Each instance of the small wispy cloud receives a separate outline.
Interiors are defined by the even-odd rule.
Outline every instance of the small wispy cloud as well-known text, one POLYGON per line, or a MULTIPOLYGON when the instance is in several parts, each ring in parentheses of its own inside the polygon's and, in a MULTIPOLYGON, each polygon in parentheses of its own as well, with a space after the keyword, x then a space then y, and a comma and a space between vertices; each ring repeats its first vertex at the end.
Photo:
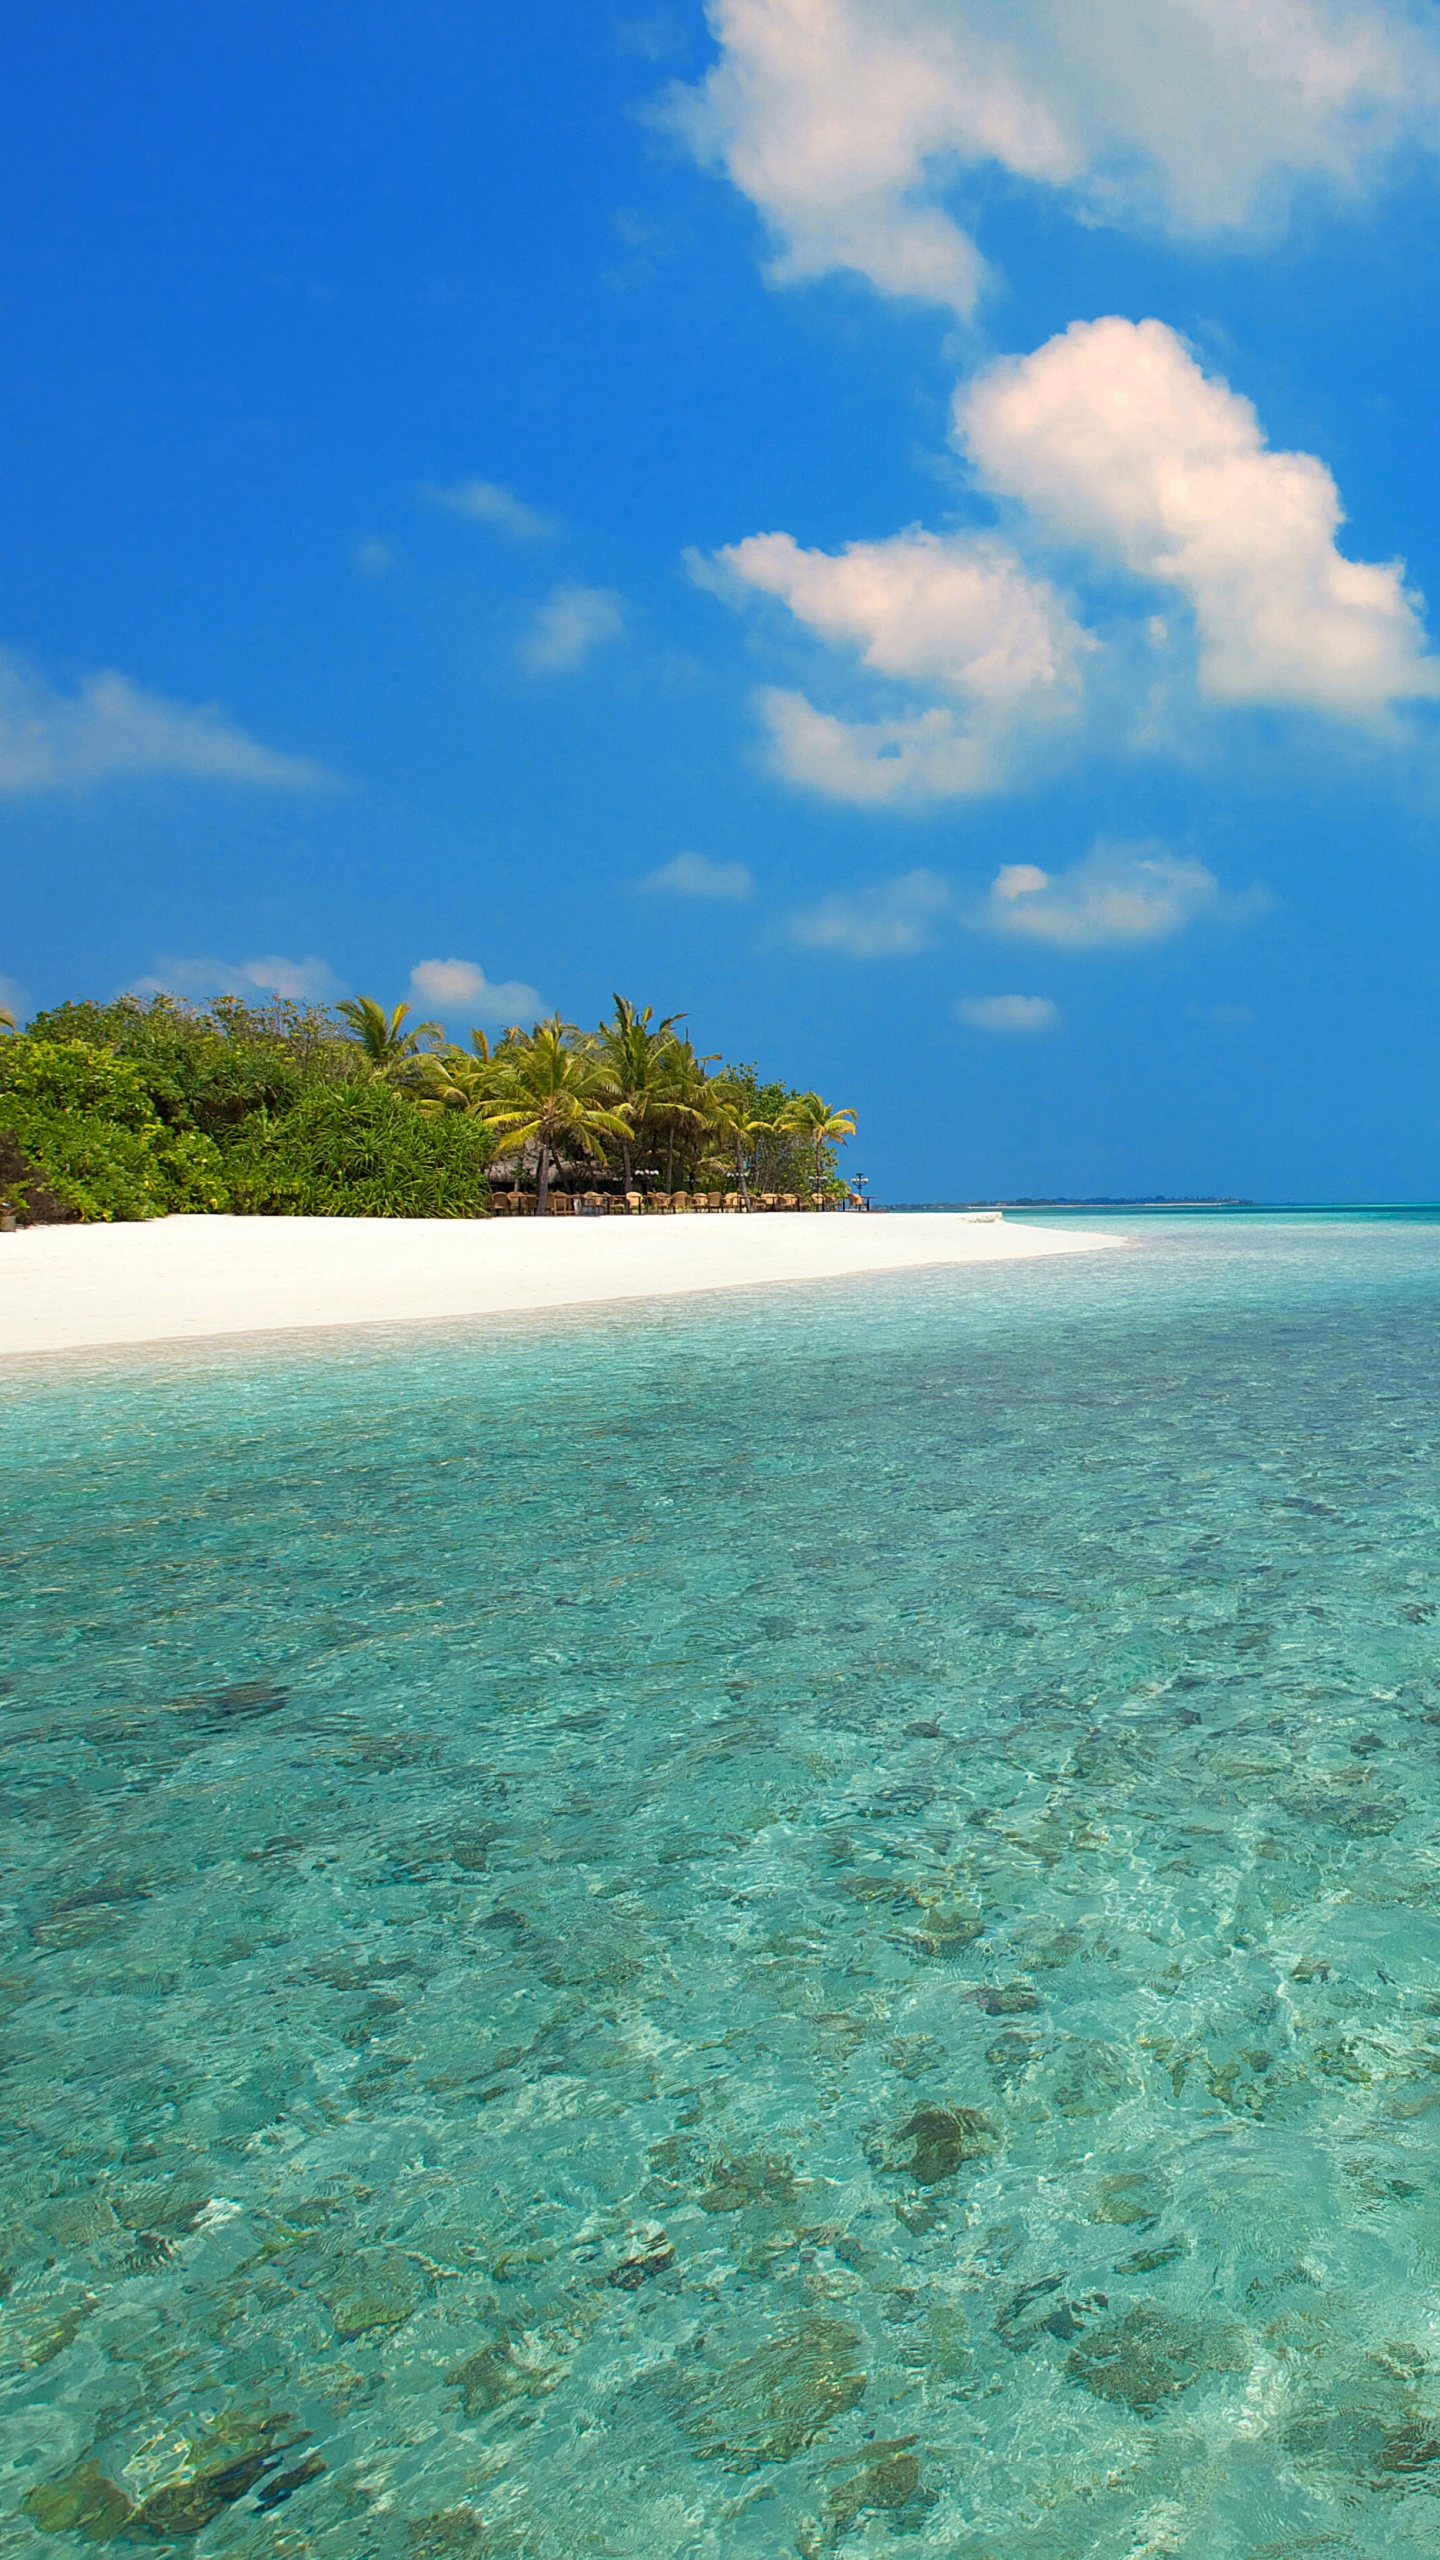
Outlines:
POLYGON ((997 873, 984 900, 964 918, 972 927, 1003 936, 1074 950, 1122 947, 1165 940, 1203 917, 1230 924, 1251 920, 1274 904, 1268 892, 1258 887, 1238 896, 1224 894, 1215 875, 1196 858, 1176 854, 1157 839, 1125 843, 1101 839, 1087 856, 1063 872, 1051 873, 1032 863, 1005 864, 997 873))
POLYGON ((599 648, 619 638, 625 626, 624 599, 612 591, 568 584, 557 586, 537 612, 518 653, 522 665, 530 674, 541 675, 575 671, 599 648))
POLYGON ((992 1034, 1027 1035, 1047 1032, 1058 1027, 1061 1018, 1057 1005, 1050 998, 1013 994, 966 998, 957 999, 954 1010, 959 1020, 970 1028, 992 1034))
POLYGON ((168 775, 292 790, 332 787, 336 778, 314 760, 273 750, 251 738, 216 704, 189 706, 146 691, 112 670, 84 678, 74 694, 61 691, 13 656, 0 652, 0 792, 15 794, 85 788, 102 780, 141 775, 168 775))
POLYGON ((134 982, 129 992, 144 995, 163 993, 200 1003, 222 995, 270 995, 303 1003, 326 1004, 345 991, 343 983, 325 961, 312 955, 300 960, 274 954, 236 963, 210 957, 163 956, 156 960, 150 973, 134 982))
POLYGON ((716 862, 693 852, 682 852, 635 884, 643 891, 683 898, 716 901, 745 901, 752 897, 755 887, 749 867, 739 862, 716 862))
POLYGON ((428 486, 424 493, 429 500, 475 522, 483 523, 512 539, 522 541, 555 539, 562 530, 559 520, 528 504, 504 486, 477 478, 451 487, 428 486))
POLYGON ((391 546, 378 538, 370 538, 357 543, 352 555, 353 565, 364 575, 377 578, 386 575, 395 564, 395 554, 391 546))
POLYGON ((523 982, 490 982, 480 965, 455 958, 419 961, 411 971, 410 995, 417 1004, 435 1007, 446 1021, 462 1015, 486 1028, 536 1021, 545 1013, 541 998, 533 987, 523 982))
POLYGON ((618 50, 657 63, 683 46, 686 32, 673 12, 657 12, 616 22, 613 33, 618 50))
POLYGON ((934 942, 934 920, 951 905, 950 886, 931 870, 917 868, 886 883, 854 891, 835 892, 791 916, 788 927, 790 939, 807 948, 835 951, 860 960, 901 956, 920 951, 934 942))

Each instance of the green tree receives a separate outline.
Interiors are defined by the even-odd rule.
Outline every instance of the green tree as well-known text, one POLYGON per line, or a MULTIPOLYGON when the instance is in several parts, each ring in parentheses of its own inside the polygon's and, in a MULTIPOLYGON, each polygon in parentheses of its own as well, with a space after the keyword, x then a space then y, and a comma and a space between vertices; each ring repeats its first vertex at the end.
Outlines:
POLYGON ((705 1101, 708 1131, 722 1150, 733 1151, 734 1170, 743 1205, 747 1213, 751 1206, 746 1163, 747 1151, 757 1134, 769 1125, 754 1114, 752 1092, 734 1075, 724 1074, 707 1081, 705 1101))
POLYGON ((108 1221, 144 1219, 176 1210, 213 1211, 228 1205, 228 1189, 221 1152, 203 1132, 170 1129, 159 1116, 136 1065, 80 1041, 51 1042, 19 1034, 0 1043, 0 1184, 26 1217, 108 1221))
POLYGON ((678 1044, 674 1026, 681 1017, 673 1014, 655 1025, 652 1006, 641 1011, 617 993, 613 999, 615 1010, 612 1020, 602 1025, 594 1043, 594 1053, 601 1064, 604 1093, 625 1126, 618 1139, 624 1191, 628 1194, 634 1186, 632 1147, 659 1133, 667 1105, 673 1097, 673 1053, 678 1044))
POLYGON ((326 1011, 281 1000, 253 1008, 230 996, 200 1010, 161 993, 146 1002, 129 995, 107 1004, 71 1003, 34 1017, 30 1036, 51 1042, 77 1040, 130 1061, 162 1119, 175 1129, 200 1129, 222 1143, 252 1114, 280 1115, 314 1084, 340 1081, 363 1072, 355 1044, 326 1011))
POLYGON ((809 1092, 791 1097, 781 1113, 777 1126, 809 1140, 814 1149, 814 1180, 817 1197, 824 1191, 824 1152, 854 1136, 857 1124, 854 1112, 847 1109, 833 1109, 816 1093, 809 1092))
POLYGON ((625 1140, 631 1125, 612 1104, 604 1065, 594 1045, 575 1046, 558 1016, 536 1026, 527 1038, 509 1044, 500 1052, 503 1066, 494 1095, 485 1106, 486 1118, 507 1153, 521 1155, 530 1144, 537 1148, 537 1214, 548 1214, 551 1160, 560 1151, 599 1155, 607 1139, 625 1140))
POLYGON ((426 1118, 448 1108, 484 1116, 503 1076, 507 1046, 521 1038, 518 1028, 507 1032, 501 1045, 493 1052, 486 1034, 479 1027, 471 1029, 471 1053, 454 1046, 426 1054, 421 1063, 422 1080, 417 1107, 426 1118))
POLYGON ((443 1026, 433 1020, 402 1028, 411 1009, 408 1003, 399 1003, 389 1015, 373 998, 361 997, 341 1002, 335 1009, 350 1027, 374 1074, 388 1078, 412 1078, 429 1040, 443 1040, 443 1026))

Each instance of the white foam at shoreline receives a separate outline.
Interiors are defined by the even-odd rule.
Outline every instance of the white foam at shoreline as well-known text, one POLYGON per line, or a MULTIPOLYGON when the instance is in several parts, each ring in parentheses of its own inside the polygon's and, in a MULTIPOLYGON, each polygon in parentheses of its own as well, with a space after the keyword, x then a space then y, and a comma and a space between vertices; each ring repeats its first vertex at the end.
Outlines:
POLYGON ((331 1326, 459 1319, 731 1288, 877 1274, 932 1266, 1018 1260, 1116 1247, 1117 1236, 933 1213, 896 1216, 780 1214, 483 1221, 178 1217, 133 1224, 37 1227, 0 1238, 0 1356, 331 1326))

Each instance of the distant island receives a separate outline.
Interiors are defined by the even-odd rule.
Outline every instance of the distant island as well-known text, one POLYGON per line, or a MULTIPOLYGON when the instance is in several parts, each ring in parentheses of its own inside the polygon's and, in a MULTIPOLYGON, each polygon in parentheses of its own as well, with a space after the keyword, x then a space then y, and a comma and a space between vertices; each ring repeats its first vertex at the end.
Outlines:
POLYGON ((1257 1204, 1253 1200, 1237 1197, 1174 1197, 1151 1195, 1141 1197, 1098 1195, 1079 1197, 1035 1197, 1027 1195, 1008 1195, 1000 1200, 889 1204, 895 1212, 947 1211, 973 1211, 983 1209, 1169 1209, 1173 1210, 1254 1208, 1257 1204))

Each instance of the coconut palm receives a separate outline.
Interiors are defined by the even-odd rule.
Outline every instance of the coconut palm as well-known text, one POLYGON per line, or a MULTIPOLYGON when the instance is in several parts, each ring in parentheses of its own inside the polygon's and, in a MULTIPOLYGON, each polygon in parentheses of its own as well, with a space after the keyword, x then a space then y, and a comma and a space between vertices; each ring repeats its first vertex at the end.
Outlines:
POLYGON ((771 1124, 754 1116, 751 1107, 751 1097, 744 1086, 727 1076, 710 1079, 706 1084, 705 1105, 708 1128, 720 1148, 733 1148, 735 1173, 744 1209, 748 1212, 751 1206, 746 1167, 747 1148, 759 1132, 771 1124))
POLYGON ((373 1073, 389 1078, 409 1078, 425 1052, 424 1043, 444 1038, 443 1025, 429 1020, 406 1029, 402 1027, 411 1009, 408 1003, 398 1004, 389 1015, 373 998, 361 997, 341 1002, 335 1009, 351 1027, 352 1036, 363 1050, 373 1073))
POLYGON ((856 1114, 850 1109, 833 1109, 815 1092, 792 1096, 781 1112, 775 1125, 786 1132, 807 1137, 814 1147, 816 1193, 820 1194, 823 1187, 823 1151, 826 1146, 842 1143, 856 1133, 856 1114))
POLYGON ((628 1195, 633 1186, 632 1144, 656 1133, 662 1122, 662 1111, 672 1095, 671 1054, 678 1044, 674 1026, 682 1017, 674 1014, 653 1025, 653 1007, 640 1010, 616 993, 612 1020, 602 1025, 593 1045, 593 1053, 600 1063, 605 1095, 626 1126, 619 1140, 624 1188, 628 1195))
POLYGON ((595 1047, 574 1045, 558 1015, 536 1026, 526 1039, 508 1042, 500 1053, 501 1069, 493 1095, 484 1106, 485 1116, 508 1152, 519 1154, 532 1143, 537 1149, 536 1214, 548 1214, 550 1161, 559 1147, 597 1154, 607 1138, 628 1140, 632 1124, 611 1106, 604 1065, 595 1047))
POLYGON ((460 1110, 485 1117, 503 1075, 506 1048, 521 1039, 518 1026, 508 1030, 493 1052, 486 1034, 477 1027, 471 1030, 472 1054, 454 1046, 426 1053, 417 1062, 423 1085, 417 1106, 425 1117, 435 1117, 444 1109, 460 1110))
POLYGON ((676 1147, 693 1149, 695 1140, 703 1135, 707 1122, 707 1080, 704 1068, 713 1061, 698 1057, 689 1039, 676 1037, 662 1053, 658 1062, 655 1097, 650 1112, 651 1125, 666 1133, 666 1193, 673 1191, 676 1147))

